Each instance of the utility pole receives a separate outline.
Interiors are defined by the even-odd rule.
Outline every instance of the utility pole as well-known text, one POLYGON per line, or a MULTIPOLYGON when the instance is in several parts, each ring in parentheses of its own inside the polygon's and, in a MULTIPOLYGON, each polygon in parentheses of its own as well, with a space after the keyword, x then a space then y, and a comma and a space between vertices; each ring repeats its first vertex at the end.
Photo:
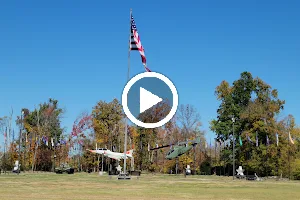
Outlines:
POLYGON ((212 150, 211 141, 211 137, 210 139, 210 176, 212 173, 211 174, 212 161, 212 150))
MULTIPOLYGON (((23 159, 23 172, 25 172, 26 168, 25 170, 26 166, 26 156, 27 142, 27 133, 26 132, 21 134, 24 134, 23 138, 24 138, 22 145, 23 144, 24 144, 23 159)), ((22 124, 22 131, 23 129, 23 122, 22 124)))
MULTIPOLYGON (((187 155, 185 158, 185 166, 183 167, 184 173, 184 177, 186 177, 187 167, 187 155)), ((184 134, 185 134, 185 142, 187 142, 187 133, 189 133, 189 130, 187 129, 184 134)), ((187 145, 187 144, 188 143, 184 144, 187 145)))
POLYGON ((235 171, 235 142, 234 127, 235 119, 233 115, 232 119, 233 125, 233 140, 232 138, 233 142, 233 179, 234 181, 235 171))
POLYGON ((199 146, 200 151, 200 155, 199 168, 199 172, 201 176, 201 168, 202 160, 201 156, 202 152, 201 143, 200 141, 200 148, 199 146))
POLYGON ((40 129, 39 122, 40 124, 39 117, 39 110, 36 110, 37 114, 37 128, 38 128, 35 140, 35 145, 34 156, 32 164, 32 172, 34 171, 35 165, 36 156, 39 143, 40 135, 40 129))
MULTIPOLYGON (((50 142, 54 142, 52 143, 53 147, 52 145, 53 149, 53 155, 54 153, 53 158, 53 172, 55 172, 56 162, 56 143, 55 145, 56 138, 57 136, 55 131, 55 137, 51 139, 53 140, 50 142)), ((79 151, 78 149, 80 155, 80 150, 78 147, 79 151)))
POLYGON ((17 162, 18 166, 18 170, 17 172, 19 176, 20 170, 20 158, 21 154, 20 156, 21 150, 21 139, 22 141, 21 137, 22 135, 23 121, 23 113, 24 113, 22 109, 21 114, 20 128, 19 139, 19 145, 18 160, 18 164, 17 162))
POLYGON ((196 154, 195 156, 196 152, 196 144, 193 148, 194 152, 193 163, 193 169, 194 167, 193 172, 194 170, 193 175, 196 175, 196 164, 195 159, 196 161, 196 154))
POLYGON ((4 172, 6 175, 6 154, 7 140, 7 127, 6 127, 5 131, 4 135, 5 133, 4 137, 5 135, 4 142, 4 165, 3 163, 4 167, 4 172))
POLYGON ((216 157, 217 153, 216 155, 217 147, 217 141, 216 140, 218 139, 215 138, 215 160, 214 158, 215 162, 215 173, 217 176, 217 157, 216 159, 217 155, 216 157))
POLYGON ((288 139, 289 142, 287 143, 289 144, 288 147, 288 157, 289 171, 289 181, 290 179, 290 173, 291 169, 290 162, 290 148, 291 144, 290 139, 290 120, 289 118, 287 123, 289 132, 288 139))
MULTIPOLYGON (((101 167, 101 171, 102 173, 101 174, 103 175, 103 168, 104 162, 103 164, 104 157, 102 153, 101 167)), ((99 157, 98 156, 98 158, 99 158, 99 157)))
MULTIPOLYGON (((11 129, 12 122, 13 108, 11 108, 12 110, 10 115, 9 126, 9 131, 8 138, 9 138, 8 142, 9 140, 8 144, 10 144, 10 149, 12 152, 13 145, 11 145, 15 142, 13 141, 14 139, 15 138, 11 139, 12 131, 12 127, 11 129)), ((13 164, 13 156, 11 153, 11 164, 13 164)))

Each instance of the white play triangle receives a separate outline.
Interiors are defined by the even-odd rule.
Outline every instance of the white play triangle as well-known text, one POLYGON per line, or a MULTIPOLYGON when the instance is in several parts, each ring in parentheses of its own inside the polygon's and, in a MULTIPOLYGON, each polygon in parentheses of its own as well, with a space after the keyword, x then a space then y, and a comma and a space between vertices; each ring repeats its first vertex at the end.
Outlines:
POLYGON ((141 113, 155 105, 163 100, 163 99, 155 95, 141 87, 140 88, 140 113, 141 113))

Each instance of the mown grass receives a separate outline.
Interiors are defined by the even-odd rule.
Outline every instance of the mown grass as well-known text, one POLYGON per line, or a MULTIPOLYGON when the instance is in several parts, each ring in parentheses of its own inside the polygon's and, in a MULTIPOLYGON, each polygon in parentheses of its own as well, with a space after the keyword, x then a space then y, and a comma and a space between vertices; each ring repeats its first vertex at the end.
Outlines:
POLYGON ((113 199, 149 200, 156 199, 181 199, 230 200, 283 200, 287 199, 292 200, 300 200, 300 181, 283 181, 267 180, 262 182, 241 180, 232 180, 232 177, 202 176, 187 176, 186 178, 181 175, 146 175, 142 174, 140 178, 134 177, 130 180, 117 180, 117 176, 111 177, 106 175, 100 176, 94 173, 89 174, 85 173, 76 173, 72 175, 65 174, 43 173, 21 173, 20 175, 12 174, 6 175, 0 174, 0 200, 17 200, 21 199, 46 200, 62 200, 113 199))

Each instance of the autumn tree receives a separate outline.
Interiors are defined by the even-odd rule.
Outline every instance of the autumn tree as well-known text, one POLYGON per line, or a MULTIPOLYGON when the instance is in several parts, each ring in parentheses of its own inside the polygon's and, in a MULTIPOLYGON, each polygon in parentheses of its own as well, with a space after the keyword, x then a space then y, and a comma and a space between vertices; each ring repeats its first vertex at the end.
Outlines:
POLYGON ((2 117, 0 117, 0 134, 4 136, 4 141, 3 150, 4 148, 3 156, 1 156, 1 169, 5 170, 5 171, 11 167, 9 164, 10 163, 8 159, 10 158, 9 151, 8 153, 7 135, 7 131, 9 122, 9 118, 6 116, 2 117))
POLYGON ((294 140, 295 145, 290 145, 290 150, 294 156, 292 158, 291 166, 288 167, 291 167, 291 176, 295 179, 300 180, 300 128, 299 126, 295 126, 293 129, 291 134, 296 137, 294 140))
MULTIPOLYGON (((286 129, 281 127, 277 117, 283 108, 285 101, 278 99, 278 91, 259 78, 253 78, 250 72, 243 72, 238 80, 235 81, 231 87, 228 82, 224 81, 217 87, 215 92, 217 99, 221 101, 221 103, 217 112, 217 119, 211 121, 211 130, 215 132, 218 140, 223 141, 230 140, 234 130, 234 139, 236 148, 235 155, 237 165, 241 165, 246 166, 247 170, 254 171, 260 175, 275 174, 276 169, 275 164, 279 162, 280 156, 271 157, 277 155, 275 150, 276 138, 275 132, 279 134, 282 140, 286 135, 286 129), (259 143, 256 147, 256 137, 259 143), (234 116, 235 121, 231 121, 234 116)), ((282 141, 280 150, 284 152, 285 150, 284 143, 282 141)))
MULTIPOLYGON (((172 120, 164 126, 163 127, 147 129, 143 127, 136 127, 137 131, 137 136, 135 139, 135 152, 136 159, 135 157, 136 164, 138 169, 143 170, 152 168, 152 170, 156 170, 153 168, 157 167, 157 163, 153 162, 153 152, 148 151, 149 147, 153 147, 157 145, 156 144, 160 143, 158 135, 161 128, 162 129, 166 129, 166 128, 171 126, 172 120)), ((145 123, 155 123, 162 120, 170 112, 171 108, 170 104, 166 101, 162 101, 149 109, 140 114, 138 117, 139 120, 145 123)))
MULTIPOLYGON (((75 147, 76 149, 76 155, 72 155, 72 159, 78 162, 73 162, 79 171, 81 171, 83 166, 84 170, 88 168, 90 168, 90 164, 86 165, 85 162, 87 162, 92 163, 89 161, 93 158, 90 158, 86 155, 91 155, 86 153, 85 149, 86 147, 90 148, 92 147, 94 143, 94 139, 93 128, 92 129, 93 122, 92 115, 86 112, 82 112, 77 118, 74 122, 71 133, 70 132, 69 139, 69 144, 72 151, 75 147)), ((94 158, 94 155, 90 156, 94 158)))
MULTIPOLYGON (((123 140, 120 139, 124 137, 124 132, 125 128, 123 118, 124 120, 124 116, 121 103, 117 99, 113 99, 111 102, 99 101, 93 109, 92 111, 93 125, 94 134, 95 134, 96 143, 113 151, 117 151, 117 147, 121 145, 123 140)), ((110 159, 107 160, 110 162, 110 159)))
POLYGON ((63 109, 59 108, 57 100, 49 98, 48 102, 43 103, 39 105, 39 108, 35 108, 32 112, 28 109, 24 108, 22 109, 23 113, 22 117, 18 116, 16 123, 19 124, 22 130, 21 143, 22 141, 22 158, 23 156, 22 166, 26 169, 33 168, 36 163, 36 170, 50 170, 54 168, 54 161, 53 163, 55 152, 55 146, 58 142, 63 133, 63 129, 61 126, 61 118, 63 113, 63 109), (47 140, 48 144, 45 144, 45 140, 47 140), (42 137, 44 140, 43 142, 42 137))
POLYGON ((113 138, 112 132, 116 129, 117 125, 121 123, 124 117, 122 109, 122 105, 120 103, 117 99, 113 99, 111 102, 99 101, 93 109, 92 113, 93 121, 93 128, 95 132, 95 137, 98 143, 105 145, 109 148, 111 148, 113 144, 118 142, 116 138, 113 138))

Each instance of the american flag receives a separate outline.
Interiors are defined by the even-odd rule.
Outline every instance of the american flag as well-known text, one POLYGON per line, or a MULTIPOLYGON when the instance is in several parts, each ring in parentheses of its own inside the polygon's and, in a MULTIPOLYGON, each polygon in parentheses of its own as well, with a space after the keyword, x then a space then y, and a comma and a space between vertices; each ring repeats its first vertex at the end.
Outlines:
POLYGON ((130 50, 132 50, 139 51, 141 56, 142 62, 146 71, 149 72, 151 72, 149 68, 147 67, 146 62, 145 52, 140 40, 139 34, 138 34, 136 25, 133 17, 131 13, 131 33, 130 46, 130 50))

